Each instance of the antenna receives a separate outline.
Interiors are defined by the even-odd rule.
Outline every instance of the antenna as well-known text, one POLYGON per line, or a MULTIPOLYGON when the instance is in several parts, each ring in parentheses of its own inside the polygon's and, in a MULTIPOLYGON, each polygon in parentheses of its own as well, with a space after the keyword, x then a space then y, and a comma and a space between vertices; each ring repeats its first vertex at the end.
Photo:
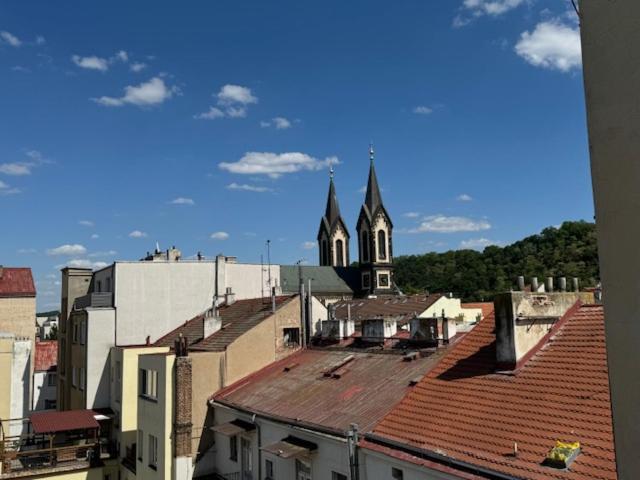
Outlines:
POLYGON ((263 254, 260 255, 261 271, 261 293, 262 303, 264 303, 264 269, 263 254))
POLYGON ((266 243, 267 247, 267 254, 268 270, 268 274, 269 290, 271 291, 272 284, 271 279, 271 268, 270 251, 270 247, 271 241, 267 239, 266 243))

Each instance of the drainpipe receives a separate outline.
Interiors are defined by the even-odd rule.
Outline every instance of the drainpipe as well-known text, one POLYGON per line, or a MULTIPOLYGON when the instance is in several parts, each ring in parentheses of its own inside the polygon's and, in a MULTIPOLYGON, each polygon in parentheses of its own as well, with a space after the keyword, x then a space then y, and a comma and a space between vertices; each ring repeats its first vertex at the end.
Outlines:
POLYGON ((351 424, 349 431, 347 433, 347 443, 349 460, 350 470, 350 480, 359 480, 359 467, 358 450, 357 445, 359 440, 358 433, 358 424, 351 424))
POLYGON ((262 464, 261 441, 261 430, 260 426, 256 421, 256 414, 254 413, 252 417, 252 423, 255 425, 256 429, 258 448, 258 480, 262 479, 262 464))
POLYGON ((312 336, 313 322, 312 294, 311 291, 311 277, 308 280, 307 301, 308 299, 307 316, 306 335, 305 342, 305 346, 308 344, 312 336))

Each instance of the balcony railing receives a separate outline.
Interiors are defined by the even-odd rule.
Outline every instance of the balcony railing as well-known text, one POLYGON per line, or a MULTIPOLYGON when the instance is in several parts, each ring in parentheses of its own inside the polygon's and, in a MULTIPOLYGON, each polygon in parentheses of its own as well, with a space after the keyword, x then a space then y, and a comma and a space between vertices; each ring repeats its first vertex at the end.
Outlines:
POLYGON ((98 293, 90 293, 86 295, 79 297, 75 300, 74 307, 77 309, 81 309, 90 307, 99 308, 108 308, 113 306, 113 294, 109 292, 102 292, 98 293))
POLYGON ((66 464, 76 463, 81 468, 83 465, 90 466, 101 461, 100 449, 100 442, 91 444, 77 445, 40 449, 17 451, 4 451, 2 457, 2 476, 27 470, 31 471, 41 469, 54 468, 66 464))

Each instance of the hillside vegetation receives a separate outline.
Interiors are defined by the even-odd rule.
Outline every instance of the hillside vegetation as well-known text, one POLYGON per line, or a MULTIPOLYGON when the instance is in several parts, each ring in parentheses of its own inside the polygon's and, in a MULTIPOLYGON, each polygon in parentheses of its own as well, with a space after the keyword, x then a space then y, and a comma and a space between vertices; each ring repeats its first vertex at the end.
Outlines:
POLYGON ((579 222, 564 222, 560 228, 548 227, 540 233, 503 247, 493 246, 486 247, 482 252, 471 250, 461 250, 395 257, 394 261, 395 267, 395 281, 405 293, 429 292, 450 292, 466 301, 491 300, 496 293, 507 291, 514 287, 518 275, 524 275, 529 283, 530 277, 537 276, 541 282, 548 276, 579 277, 582 286, 595 286, 599 278, 595 223, 579 222))

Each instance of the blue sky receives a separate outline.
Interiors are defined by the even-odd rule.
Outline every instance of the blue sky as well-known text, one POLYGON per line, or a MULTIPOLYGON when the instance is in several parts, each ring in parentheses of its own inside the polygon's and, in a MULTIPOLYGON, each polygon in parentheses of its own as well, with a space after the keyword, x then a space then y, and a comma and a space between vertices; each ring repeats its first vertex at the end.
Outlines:
POLYGON ((326 199, 329 165, 335 164, 335 181, 344 218, 354 231, 368 169, 368 143, 374 141, 378 174, 386 205, 395 222, 395 255, 508 243, 566 220, 593 219, 578 29, 569 0, 476 0, 371 2, 230 1, 190 2, 188 7, 171 2, 104 2, 100 4, 4 1, 0 5, 0 133, 0 208, 4 265, 32 266, 38 284, 40 309, 57 306, 59 267, 66 264, 99 266, 117 259, 138 259, 159 242, 162 249, 175 244, 187 257, 196 253, 237 255, 241 261, 257 261, 271 238, 273 262, 317 261, 315 237, 326 199))

